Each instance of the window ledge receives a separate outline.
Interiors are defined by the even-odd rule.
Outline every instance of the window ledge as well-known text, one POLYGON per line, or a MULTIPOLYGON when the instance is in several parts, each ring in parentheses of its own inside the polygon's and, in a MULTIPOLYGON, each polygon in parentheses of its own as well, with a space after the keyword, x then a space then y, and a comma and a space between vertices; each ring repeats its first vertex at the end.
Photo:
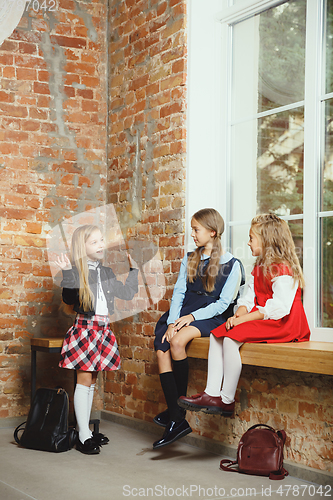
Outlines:
MULTIPOLYGON (((272 344, 264 343, 244 343, 240 350, 242 362, 243 364, 250 365, 283 369, 329 375, 333 375, 333 342, 326 342, 309 341, 297 343, 276 343, 272 344)), ((209 338, 192 339, 187 348, 187 353, 188 357, 208 359, 209 338)))

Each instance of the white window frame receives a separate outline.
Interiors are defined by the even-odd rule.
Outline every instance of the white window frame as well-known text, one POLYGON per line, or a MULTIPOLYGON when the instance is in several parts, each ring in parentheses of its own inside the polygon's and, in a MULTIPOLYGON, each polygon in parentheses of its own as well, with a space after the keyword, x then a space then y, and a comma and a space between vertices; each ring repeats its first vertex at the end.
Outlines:
MULTIPOLYGON (((228 249, 231 239, 230 208, 229 196, 230 190, 230 125, 232 34, 232 25, 284 2, 284 0, 255 0, 237 1, 236 5, 228 6, 228 0, 189 0, 189 10, 188 131, 187 223, 186 227, 187 241, 189 243, 190 216, 197 210, 206 206, 212 206, 219 210, 227 222, 223 244, 228 249), (204 110, 199 103, 209 102, 204 110)), ((305 87, 304 178, 303 216, 293 216, 288 219, 303 219, 303 266, 306 283, 304 294, 304 304, 311 331, 311 340, 333 342, 333 329, 316 327, 319 312, 319 226, 321 217, 333 215, 332 212, 320 212, 318 195, 319 191, 321 170, 320 125, 320 104, 324 97, 321 93, 320 82, 322 71, 321 39, 323 31, 322 21, 323 17, 324 0, 307 0, 307 14, 305 87)), ((250 219, 241 222, 250 224, 250 219)))

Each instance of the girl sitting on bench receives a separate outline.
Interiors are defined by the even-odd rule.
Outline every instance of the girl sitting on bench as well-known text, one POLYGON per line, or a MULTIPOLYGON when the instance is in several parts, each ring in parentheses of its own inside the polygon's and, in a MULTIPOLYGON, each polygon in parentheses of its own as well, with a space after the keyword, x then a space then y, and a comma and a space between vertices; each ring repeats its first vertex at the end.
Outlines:
POLYGON ((194 214, 191 221, 193 240, 198 249, 184 256, 173 294, 170 310, 161 317, 156 326, 154 343, 158 361, 160 380, 168 408, 154 418, 154 422, 166 428, 162 437, 152 445, 154 449, 167 445, 191 432, 191 428, 185 418, 185 413, 177 404, 178 396, 186 395, 188 378, 188 360, 186 354, 186 346, 193 338, 210 335, 210 331, 225 322, 232 313, 230 305, 237 292, 240 279, 240 264, 229 252, 223 253, 220 239, 224 229, 224 221, 220 214, 214 209, 202 209, 194 214))
POLYGON ((268 343, 305 341, 309 340, 310 331, 301 300, 301 289, 305 283, 288 223, 273 214, 257 215, 252 221, 249 234, 250 238, 248 243, 253 256, 257 257, 245 295, 238 300, 236 313, 224 324, 213 330, 210 339, 207 383, 205 391, 192 397, 180 397, 178 403, 183 409, 210 413, 219 413, 225 416, 232 416, 235 405, 235 395, 242 367, 239 349, 244 342, 264 342, 268 343))

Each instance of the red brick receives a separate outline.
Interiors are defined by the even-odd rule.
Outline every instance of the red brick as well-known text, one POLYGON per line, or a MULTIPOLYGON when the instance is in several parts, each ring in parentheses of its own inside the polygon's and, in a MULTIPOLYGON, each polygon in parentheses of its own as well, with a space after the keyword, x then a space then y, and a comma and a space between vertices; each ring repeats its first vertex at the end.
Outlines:
POLYGON ((16 72, 18 81, 19 80, 23 80, 25 81, 29 80, 33 81, 37 80, 37 71, 32 69, 22 68, 17 68, 16 72))
POLYGON ((50 94, 50 92, 49 85, 47 84, 38 82, 34 82, 34 87, 33 85, 34 90, 34 93, 39 94, 50 94))
POLYGON ((4 91, 0 91, 0 101, 4 102, 8 102, 10 103, 14 102, 14 95, 11 93, 6 92, 4 91))
POLYGON ((14 59, 13 55, 4 53, 0 53, 0 64, 6 66, 12 66, 14 63, 14 59))
POLYGON ((28 112, 26 107, 10 104, 4 103, 0 103, 0 109, 6 116, 17 117, 23 118, 27 116, 28 112))
POLYGON ((55 35, 51 35, 51 42, 64 47, 81 48, 86 48, 87 44, 87 42, 85 38, 73 37, 68 37, 55 35))

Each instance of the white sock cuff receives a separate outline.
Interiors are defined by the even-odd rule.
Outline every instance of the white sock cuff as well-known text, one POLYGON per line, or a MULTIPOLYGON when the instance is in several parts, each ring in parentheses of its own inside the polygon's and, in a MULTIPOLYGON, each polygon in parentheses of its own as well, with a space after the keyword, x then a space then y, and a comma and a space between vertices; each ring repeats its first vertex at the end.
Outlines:
POLYGON ((82 384, 76 384, 75 391, 78 391, 84 394, 89 394, 90 388, 89 386, 86 386, 82 384))

